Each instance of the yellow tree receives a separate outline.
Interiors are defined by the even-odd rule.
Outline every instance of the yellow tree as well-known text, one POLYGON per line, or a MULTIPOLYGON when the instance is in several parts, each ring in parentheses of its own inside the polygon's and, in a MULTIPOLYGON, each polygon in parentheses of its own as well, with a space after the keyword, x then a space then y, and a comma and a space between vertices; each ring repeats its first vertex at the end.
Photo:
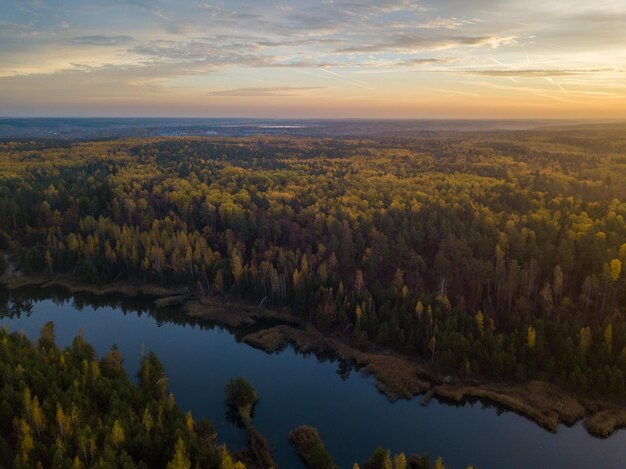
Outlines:
POLYGON ((406 457, 404 453, 402 453, 394 455, 394 469, 405 469, 407 468, 407 464, 406 457))
POLYGON ((615 283, 619 277, 621 272, 622 266, 622 262, 618 259, 612 259, 610 265, 610 272, 611 278, 615 283))
POLYGON ((236 283, 238 282, 243 272, 242 260, 238 250, 236 248, 231 251, 231 257, 230 261, 232 273, 236 283))
POLYGON ((95 383, 98 379, 100 375, 100 367, 98 361, 94 360, 91 363, 91 377, 92 385, 95 385, 95 383))
POLYGON ((189 411, 188 411, 185 416, 185 424, 186 428, 191 436, 194 432, 194 423, 191 412, 189 411))
POLYGON ((475 317, 477 325, 481 334, 483 333, 484 329, 484 316, 482 312, 482 311, 479 310, 476 315, 475 317))
POLYGON ((357 324, 359 324, 363 313, 363 311, 361 307, 361 305, 357 304, 355 311, 355 316, 357 324))
POLYGON ((536 331, 532 325, 531 324, 528 328, 527 333, 527 342, 529 349, 533 350, 536 344, 536 331))
POLYGON ((588 327, 584 327, 580 329, 579 334, 579 348, 584 355, 590 347, 592 343, 592 338, 591 329, 588 325, 588 327))
POLYGON ((142 421, 142 422, 145 429, 146 433, 150 433, 154 425, 154 420, 150 411, 146 406, 143 416, 142 421))
POLYGON ((176 444, 175 449, 175 453, 173 458, 167 465, 167 469, 191 469, 191 464, 188 452, 182 439, 183 438, 179 438, 176 444))
POLYGON ((621 260, 623 263, 626 262, 626 243, 623 243, 620 247, 619 252, 619 256, 621 260))
POLYGON ((31 428, 27 421, 23 419, 17 419, 14 421, 14 425, 18 431, 19 437, 19 449, 21 456, 23 462, 28 462, 29 456, 35 445, 33 440, 31 428))
POLYGON ((62 407, 57 403, 56 415, 56 419, 59 430, 59 433, 62 439, 65 440, 67 435, 69 435, 71 431, 71 420, 69 416, 64 412, 62 407))
POLYGON ((40 436, 40 432, 44 425, 44 414, 38 400, 37 396, 35 396, 32 401, 31 409, 30 413, 32 422, 35 426, 37 433, 38 439, 40 436))
POLYGON ((220 461, 219 465, 219 469, 245 469, 245 465, 239 461, 235 462, 232 459, 232 458, 228 452, 225 445, 221 445, 219 449, 219 457, 220 461))
POLYGON ((424 309, 423 305, 421 301, 419 301, 416 303, 415 310, 418 321, 420 318, 424 311, 424 309))
POLYGON ((113 444, 116 448, 124 442, 125 436, 124 430, 117 419, 115 419, 111 431, 111 440, 113 444))

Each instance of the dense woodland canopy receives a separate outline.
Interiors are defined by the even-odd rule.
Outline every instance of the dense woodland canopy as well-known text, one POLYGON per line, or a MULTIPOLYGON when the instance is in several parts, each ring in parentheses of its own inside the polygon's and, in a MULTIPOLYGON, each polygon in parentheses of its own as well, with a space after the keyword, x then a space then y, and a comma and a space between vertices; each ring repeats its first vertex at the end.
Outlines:
POLYGON ((195 422, 190 414, 181 412, 168 392, 162 364, 153 353, 142 357, 138 387, 130 382, 122 366, 123 357, 116 347, 99 361, 93 349, 79 334, 68 349, 61 350, 54 344, 54 329, 51 322, 43 328, 40 340, 34 345, 22 334, 9 334, 4 327, 0 333, 0 467, 31 468, 79 468, 90 467, 103 469, 124 468, 146 468, 190 469, 194 467, 229 469, 244 468, 240 463, 235 462, 224 446, 217 446, 212 425, 205 421, 195 422))
POLYGON ((192 286, 200 295, 239 296, 293 309, 324 331, 346 331, 361 345, 374 343, 426 359, 441 373, 511 380, 546 379, 587 393, 623 394, 626 369, 626 276, 621 268, 626 261, 626 138, 621 130, 596 130, 469 133, 426 133, 413 137, 364 140, 272 137, 135 139, 89 142, 51 141, 17 141, 0 143, 0 249, 16 254, 24 272, 72 273, 92 283, 127 279, 192 286))

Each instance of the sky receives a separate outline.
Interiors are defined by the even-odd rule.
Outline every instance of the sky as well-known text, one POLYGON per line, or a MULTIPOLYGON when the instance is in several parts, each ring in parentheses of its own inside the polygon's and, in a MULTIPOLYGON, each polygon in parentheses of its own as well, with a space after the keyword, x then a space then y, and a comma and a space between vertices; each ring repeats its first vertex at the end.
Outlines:
POLYGON ((277 0, 238 1, 168 0, 0 0, 0 116, 144 116, 322 118, 626 118, 626 0, 421 0, 277 0))

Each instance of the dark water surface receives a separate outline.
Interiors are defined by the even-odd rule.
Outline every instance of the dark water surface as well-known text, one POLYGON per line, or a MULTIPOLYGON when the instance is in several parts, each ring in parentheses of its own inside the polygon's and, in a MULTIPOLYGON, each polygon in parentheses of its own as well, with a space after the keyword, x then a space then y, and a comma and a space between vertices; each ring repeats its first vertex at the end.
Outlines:
POLYGON ((205 417, 212 420, 219 434, 219 439, 234 449, 245 446, 245 434, 226 419, 224 385, 232 377, 243 376, 251 382, 261 398, 255 409, 253 423, 275 449, 275 457, 281 468, 303 468, 287 437, 289 431, 304 423, 317 427, 327 447, 342 468, 351 468, 354 461, 363 462, 380 444, 393 452, 418 453, 427 452, 433 456, 441 455, 449 469, 464 468, 470 464, 482 469, 499 468, 626 468, 626 431, 622 430, 605 440, 590 437, 580 423, 570 428, 561 425, 556 434, 548 432, 521 416, 477 403, 460 406, 451 406, 432 400, 427 407, 421 406, 418 399, 391 402, 376 390, 373 380, 347 368, 337 361, 321 361, 313 355, 305 356, 289 348, 274 354, 268 354, 240 342, 229 331, 183 322, 181 313, 155 311, 144 301, 119 301, 114 298, 67 296, 57 291, 31 288, 9 296, 6 290, 0 291, 0 308, 21 313, 0 318, 0 324, 6 324, 10 332, 23 330, 29 338, 36 339, 42 326, 48 321, 54 321, 57 345, 68 346, 80 328, 100 357, 116 343, 124 354, 126 370, 134 377, 138 369, 141 350, 156 352, 163 363, 173 392, 181 408, 191 410, 195 418, 205 417))

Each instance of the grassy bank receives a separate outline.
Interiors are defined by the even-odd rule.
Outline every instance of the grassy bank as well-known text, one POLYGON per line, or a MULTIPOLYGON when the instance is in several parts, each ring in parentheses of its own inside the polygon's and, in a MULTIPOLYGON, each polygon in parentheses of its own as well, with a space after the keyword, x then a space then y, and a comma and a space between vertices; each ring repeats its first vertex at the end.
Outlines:
POLYGON ((611 407, 597 411, 584 420, 585 427, 592 435, 603 438, 610 436, 615 430, 622 428, 626 428, 626 409, 622 407, 611 407))
POLYGON ((454 384, 435 386, 432 391, 435 396, 458 403, 464 402, 469 399, 475 398, 485 401, 489 401, 523 415, 534 421, 549 431, 556 432, 559 423, 571 425, 586 416, 586 409, 576 398, 562 391, 557 387, 548 383, 534 381, 518 385, 489 384, 473 385, 454 384))
POLYGON ((82 282, 74 277, 66 275, 13 275, 0 277, 0 282, 4 284, 10 289, 15 289, 30 286, 38 286, 43 288, 50 287, 61 287, 67 290, 71 293, 86 293, 100 296, 111 294, 119 294, 130 298, 142 295, 158 298, 177 298, 189 295, 189 289, 185 287, 164 287, 160 285, 149 284, 133 282, 115 282, 104 285, 100 285, 82 282))
POLYGON ((366 352, 355 349, 341 339, 324 337, 315 329, 301 330, 286 326, 278 326, 247 335, 244 339, 246 343, 270 352, 277 350, 289 343, 298 351, 305 352, 335 353, 338 358, 355 363, 361 370, 376 377, 377 388, 391 399, 409 398, 425 392, 425 405, 433 397, 461 404, 469 400, 476 399, 503 407, 526 417, 552 432, 556 432, 559 424, 571 425, 585 418, 585 426, 594 436, 609 437, 615 430, 626 426, 626 409, 609 403, 577 397, 550 383, 533 381, 521 384, 487 383, 473 384, 457 383, 441 384, 436 377, 428 368, 400 355, 375 352, 366 352))

